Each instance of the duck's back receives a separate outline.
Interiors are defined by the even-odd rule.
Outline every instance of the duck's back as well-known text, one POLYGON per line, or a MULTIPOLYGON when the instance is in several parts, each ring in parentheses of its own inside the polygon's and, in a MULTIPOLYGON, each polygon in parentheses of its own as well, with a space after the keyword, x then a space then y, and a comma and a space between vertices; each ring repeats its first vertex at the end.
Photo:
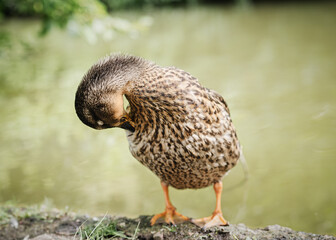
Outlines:
POLYGON ((196 79, 186 72, 175 68, 154 68, 143 76, 135 85, 132 92, 126 96, 130 103, 130 115, 135 125, 134 133, 128 132, 128 138, 132 155, 151 170, 164 182, 176 188, 202 188, 221 180, 224 174, 234 166, 239 158, 240 148, 236 133, 231 120, 228 108, 223 98, 215 92, 201 86, 196 79))

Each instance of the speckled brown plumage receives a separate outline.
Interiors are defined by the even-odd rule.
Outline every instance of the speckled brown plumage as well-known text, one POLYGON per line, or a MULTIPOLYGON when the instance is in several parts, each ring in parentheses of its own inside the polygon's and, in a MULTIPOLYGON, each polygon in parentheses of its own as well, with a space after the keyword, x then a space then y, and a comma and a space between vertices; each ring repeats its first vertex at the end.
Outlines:
POLYGON ((137 57, 120 55, 113 55, 103 59, 93 66, 84 77, 77 91, 75 105, 78 116, 83 122, 93 128, 100 129, 111 127, 123 127, 126 131, 130 150, 133 156, 154 173, 166 184, 179 189, 190 188, 194 189, 206 187, 220 181, 224 175, 236 164, 240 154, 240 147, 235 130, 230 117, 228 106, 222 97, 214 91, 201 86, 198 80, 185 71, 172 67, 161 67, 153 63, 137 57), (122 107, 122 94, 129 100, 129 107, 126 112, 122 107))
POLYGON ((135 158, 150 169, 164 182, 176 188, 202 188, 208 186, 221 179, 224 174, 234 166, 239 156, 238 140, 228 112, 227 106, 222 98, 216 93, 201 86, 197 80, 184 71, 174 68, 153 67, 150 71, 145 73, 141 81, 137 82, 131 96, 126 95, 130 103, 130 116, 135 124, 135 132, 127 134, 131 152, 135 158))

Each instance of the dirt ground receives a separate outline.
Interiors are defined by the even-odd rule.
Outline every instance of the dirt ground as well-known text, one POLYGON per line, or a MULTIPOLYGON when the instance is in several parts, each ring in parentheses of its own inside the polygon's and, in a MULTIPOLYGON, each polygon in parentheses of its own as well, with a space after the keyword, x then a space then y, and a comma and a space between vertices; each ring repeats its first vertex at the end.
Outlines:
POLYGON ((49 211, 31 210, 23 208, 0 207, 0 240, 43 240, 98 239, 153 239, 157 240, 170 239, 222 239, 245 240, 268 239, 336 239, 334 236, 325 236, 294 231, 288 228, 277 225, 268 226, 261 229, 250 229, 243 224, 233 225, 225 227, 217 227, 204 230, 190 223, 185 223, 174 226, 163 224, 159 224, 152 227, 149 223, 151 216, 141 216, 135 219, 131 219, 123 217, 108 216, 96 217, 85 216, 56 210, 49 211))

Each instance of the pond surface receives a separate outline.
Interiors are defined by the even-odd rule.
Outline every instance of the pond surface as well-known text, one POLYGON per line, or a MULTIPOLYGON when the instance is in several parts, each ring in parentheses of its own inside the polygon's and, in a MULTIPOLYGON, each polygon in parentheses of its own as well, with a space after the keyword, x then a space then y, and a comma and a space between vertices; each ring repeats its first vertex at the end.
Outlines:
MULTIPOLYGON (((294 5, 260 6, 248 9, 216 7, 169 10, 157 10, 145 13, 131 12, 118 14, 127 19, 136 19, 144 15, 150 16, 153 21, 152 27, 136 36, 118 34, 110 41, 99 40, 95 45, 90 45, 86 40, 55 30, 43 39, 35 38, 40 24, 34 20, 24 21, 12 20, 1 25, 1 29, 11 32, 14 39, 11 49, 1 51, 0 61, 0 202, 14 201, 21 204, 39 204, 47 199, 60 208, 67 207, 89 214, 117 214, 131 216, 161 212, 165 206, 158 178, 134 159, 129 152, 125 133, 119 129, 96 131, 85 126, 77 119, 73 104, 76 88, 84 73, 99 58, 111 52, 124 52, 150 59, 161 65, 174 65, 191 73, 204 85, 221 93, 228 102, 249 169, 249 179, 245 185, 236 186, 244 177, 242 165, 238 164, 223 181, 224 187, 222 202, 224 216, 232 223, 244 223, 252 227, 280 224, 304 231, 336 234, 336 68, 336 4, 313 5, 294 5)), ((171 190, 171 198, 180 213, 193 217, 203 217, 211 214, 215 204, 214 190, 210 187, 202 190, 171 190)))

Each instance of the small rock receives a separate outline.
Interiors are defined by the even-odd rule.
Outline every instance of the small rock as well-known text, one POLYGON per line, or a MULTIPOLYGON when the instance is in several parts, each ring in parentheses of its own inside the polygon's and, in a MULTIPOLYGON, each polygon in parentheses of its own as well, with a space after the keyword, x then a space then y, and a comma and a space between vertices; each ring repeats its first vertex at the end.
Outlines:
POLYGON ((237 227, 241 228, 242 229, 246 229, 247 228, 245 224, 241 223, 240 223, 236 225, 238 226, 237 227))
POLYGON ((72 237, 67 237, 61 236, 54 234, 43 234, 31 239, 32 240, 71 240, 74 238, 72 237))
POLYGON ((222 226, 218 227, 217 232, 222 233, 229 233, 234 231, 234 226, 230 225, 231 226, 222 226))
POLYGON ((16 218, 12 217, 11 216, 10 221, 11 225, 15 228, 17 229, 19 225, 19 224, 16 218))
POLYGON ((293 230, 289 228, 278 225, 270 225, 265 228, 264 229, 264 230, 274 232, 282 231, 283 232, 292 232, 293 230))
POLYGON ((153 237, 154 240, 163 240, 164 238, 163 237, 163 233, 162 232, 158 232, 154 234, 153 237))

